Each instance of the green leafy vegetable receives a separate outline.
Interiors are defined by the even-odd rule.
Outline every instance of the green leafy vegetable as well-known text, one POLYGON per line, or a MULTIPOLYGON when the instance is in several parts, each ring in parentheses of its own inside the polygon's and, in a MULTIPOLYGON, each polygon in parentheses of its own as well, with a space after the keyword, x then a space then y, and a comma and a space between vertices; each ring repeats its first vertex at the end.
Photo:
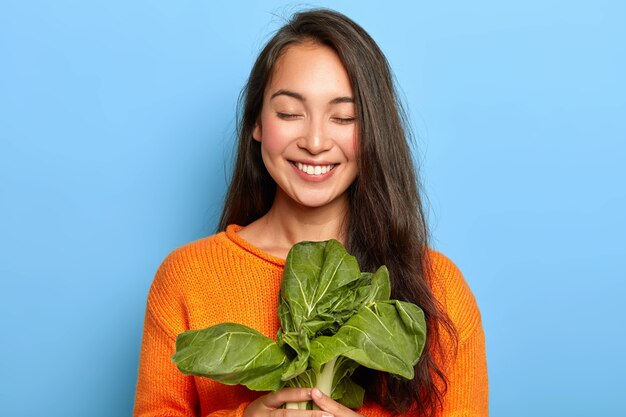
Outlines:
POLYGON ((363 404, 364 390, 349 378, 359 365, 390 373, 399 378, 413 379, 415 366, 423 350, 426 336, 426 326, 423 311, 413 304, 390 299, 390 283, 388 270, 383 265, 375 273, 361 272, 355 258, 347 253, 343 246, 334 239, 324 242, 303 242, 295 245, 288 254, 281 284, 278 311, 281 327, 275 341, 241 324, 224 323, 201 330, 190 330, 179 335, 176 342, 176 352, 171 358, 182 373, 211 378, 226 384, 242 384, 253 390, 274 391, 286 386, 317 387, 337 401, 351 408, 359 408, 363 404))

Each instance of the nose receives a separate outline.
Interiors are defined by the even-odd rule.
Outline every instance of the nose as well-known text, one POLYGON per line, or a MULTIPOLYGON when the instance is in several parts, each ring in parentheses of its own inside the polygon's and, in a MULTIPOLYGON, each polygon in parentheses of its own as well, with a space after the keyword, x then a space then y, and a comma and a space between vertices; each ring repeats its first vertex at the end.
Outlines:
POLYGON ((306 129, 307 129, 297 143, 300 148, 305 150, 313 155, 317 155, 332 148, 332 140, 329 135, 327 129, 326 129, 322 120, 317 120, 309 119, 306 129))

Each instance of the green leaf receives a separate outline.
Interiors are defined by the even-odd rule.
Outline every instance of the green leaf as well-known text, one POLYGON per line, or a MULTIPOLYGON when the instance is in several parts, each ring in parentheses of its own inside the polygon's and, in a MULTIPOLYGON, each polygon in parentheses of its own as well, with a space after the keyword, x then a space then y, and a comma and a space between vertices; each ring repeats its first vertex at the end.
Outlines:
POLYGON ((285 386, 292 387, 315 387, 317 382, 317 373, 312 370, 313 369, 308 369, 308 370, 300 374, 294 378, 286 382, 285 386))
POLYGON ((320 373, 322 366, 335 358, 343 355, 347 352, 356 348, 347 341, 339 337, 331 336, 321 336, 316 338, 311 342, 310 355, 310 362, 311 368, 320 373))
POLYGON ((315 358, 317 363, 322 363, 330 355, 329 351, 344 349, 343 355, 369 368, 388 372, 407 379, 412 379, 414 375, 414 366, 417 362, 424 347, 426 335, 426 326, 423 311, 413 304, 397 301, 382 301, 374 304, 370 307, 364 307, 341 327, 331 339, 336 339, 331 342, 325 342, 322 349, 318 350, 319 345, 313 342, 311 355, 315 358))
POLYGON ((359 278, 349 283, 345 286, 335 289, 328 297, 329 302, 325 304, 318 304, 317 310, 317 315, 314 320, 310 320, 305 323, 305 327, 309 327, 313 323, 318 324, 317 332, 325 335, 333 334, 352 316, 363 306, 370 305, 376 301, 388 300, 390 295, 390 286, 388 270, 383 266, 374 274, 367 272, 361 273, 359 278))
POLYGON ((280 378, 284 381, 290 380, 299 375, 307 370, 309 363, 310 342, 306 333, 284 333, 282 337, 283 342, 287 343, 296 353, 297 356, 292 360, 282 374, 280 378))
POLYGON ((288 359, 283 350, 271 339, 254 330, 240 324, 225 323, 200 330, 193 330, 182 333, 176 339, 176 352, 171 358, 183 374, 207 377, 229 385, 242 384, 253 390, 276 390, 284 386, 280 378, 288 359))
POLYGON ((352 360, 345 357, 339 357, 335 363, 335 367, 331 397, 349 408, 357 408, 363 405, 364 389, 350 379, 351 376, 359 364, 352 360))
POLYGON ((409 330, 407 335, 413 335, 413 345, 418 347, 416 363, 420 356, 425 345, 426 330, 426 326, 424 314, 422 310, 414 304, 397 300, 391 300, 390 303, 394 304, 397 312, 405 327, 409 330))
MULTIPOLYGON (((343 378, 340 383, 335 389, 337 392, 341 392, 341 396, 335 400, 339 401, 338 402, 349 408, 354 409, 360 408, 363 404, 364 398, 364 389, 349 378, 343 378)), ((335 392, 333 390, 333 395, 335 392)))
POLYGON ((279 317, 284 331, 302 331, 305 323, 314 320, 319 315, 320 311, 328 312, 328 307, 336 303, 341 295, 334 291, 360 278, 360 272, 356 259, 347 253, 341 244, 334 240, 324 242, 304 242, 296 244, 290 251, 287 258, 281 286, 281 292, 279 306, 279 317))
POLYGON ((370 296, 367 301, 371 302, 376 301, 385 301, 390 299, 391 291, 389 275, 388 269, 383 264, 376 272, 373 276, 371 280, 371 291, 370 296))

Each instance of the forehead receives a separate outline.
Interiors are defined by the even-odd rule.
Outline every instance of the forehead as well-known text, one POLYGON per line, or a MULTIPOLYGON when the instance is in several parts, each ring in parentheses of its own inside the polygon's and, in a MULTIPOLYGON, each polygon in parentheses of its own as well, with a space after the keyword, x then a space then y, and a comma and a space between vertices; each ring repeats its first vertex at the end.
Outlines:
POLYGON ((333 94, 352 95, 352 89, 347 71, 335 50, 327 46, 312 42, 306 42, 290 45, 284 48, 273 69, 266 90, 293 89, 303 93, 307 92, 318 94, 333 94))

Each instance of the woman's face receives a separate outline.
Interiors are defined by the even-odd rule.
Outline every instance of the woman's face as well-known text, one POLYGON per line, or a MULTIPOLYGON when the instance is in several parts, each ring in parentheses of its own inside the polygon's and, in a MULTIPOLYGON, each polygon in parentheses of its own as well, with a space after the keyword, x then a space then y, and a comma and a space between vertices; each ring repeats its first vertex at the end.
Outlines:
POLYGON ((265 91, 261 115, 253 131, 253 138, 261 143, 262 158, 268 171, 277 184, 277 198, 286 197, 304 207, 321 207, 336 203, 347 204, 347 190, 358 175, 356 159, 358 136, 358 130, 353 93, 347 73, 337 54, 331 48, 313 43, 290 45, 278 60, 265 91))

